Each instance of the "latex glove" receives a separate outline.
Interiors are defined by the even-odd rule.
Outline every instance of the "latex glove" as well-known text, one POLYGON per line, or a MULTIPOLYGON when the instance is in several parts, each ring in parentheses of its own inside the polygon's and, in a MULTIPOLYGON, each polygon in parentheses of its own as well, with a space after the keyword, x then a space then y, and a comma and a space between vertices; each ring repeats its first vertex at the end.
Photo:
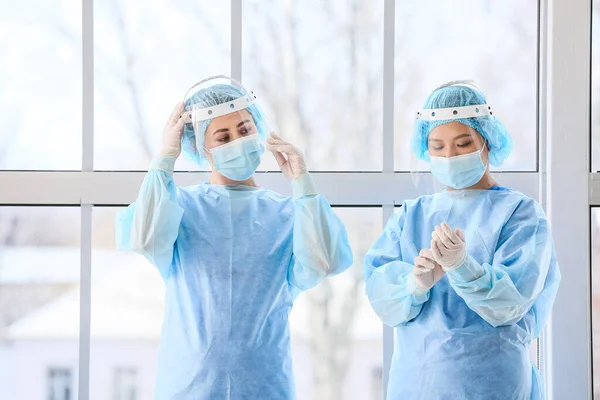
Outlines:
POLYGON ((451 270, 460 267, 466 260, 466 245, 463 232, 459 229, 453 230, 448 224, 444 223, 440 226, 436 226, 432 234, 431 248, 435 261, 441 265, 446 270, 451 270))
POLYGON ((283 140, 272 131, 266 142, 268 150, 274 154, 280 168, 289 180, 295 180, 308 172, 304 156, 302 152, 295 146, 283 140))
POLYGON ((177 104, 171 114, 163 131, 163 143, 159 155, 163 157, 168 156, 177 158, 181 153, 181 142, 184 124, 183 119, 181 115, 184 109, 184 103, 182 102, 177 104))
POLYGON ((420 253, 414 260, 414 267, 412 272, 415 277, 415 281, 418 287, 423 290, 426 291, 430 289, 444 276, 445 272, 441 267, 434 259, 432 251, 429 249, 423 249, 420 253))

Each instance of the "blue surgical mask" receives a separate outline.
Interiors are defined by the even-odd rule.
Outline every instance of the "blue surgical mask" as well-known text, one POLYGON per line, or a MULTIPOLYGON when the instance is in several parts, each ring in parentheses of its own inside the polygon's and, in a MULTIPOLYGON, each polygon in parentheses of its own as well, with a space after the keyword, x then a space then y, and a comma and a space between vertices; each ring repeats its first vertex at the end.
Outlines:
POLYGON ((213 167, 224 176, 235 181, 243 181, 249 179, 255 172, 260 162, 265 150, 257 134, 254 134, 217 147, 206 151, 211 153, 213 161, 213 167))
POLYGON ((455 189, 462 189, 470 187, 479 182, 484 175, 486 168, 481 157, 482 150, 466 154, 447 158, 430 156, 431 162, 431 172, 442 184, 455 189))

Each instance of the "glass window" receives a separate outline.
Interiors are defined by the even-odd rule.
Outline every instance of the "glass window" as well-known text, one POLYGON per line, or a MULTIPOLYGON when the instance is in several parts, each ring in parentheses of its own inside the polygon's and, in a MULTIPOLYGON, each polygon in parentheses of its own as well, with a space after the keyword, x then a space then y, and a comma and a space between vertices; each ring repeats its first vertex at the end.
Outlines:
POLYGON ((127 368, 117 368, 114 372, 114 393, 113 400, 137 400, 140 398, 138 394, 139 390, 137 369, 127 368))
POLYGON ((115 250, 115 215, 121 209, 114 207, 95 207, 93 211, 92 285, 91 320, 90 381, 91 392, 98 399, 132 400, 153 398, 157 365, 157 358, 164 307, 164 284, 157 270, 143 257, 132 252, 119 251, 115 250), (115 369, 115 366, 126 365, 127 369, 115 369), (136 397, 129 397, 134 393, 136 397))
POLYGON ((376 367, 372 369, 371 376, 371 390, 372 394, 370 399, 375 400, 379 400, 383 399, 383 371, 382 367, 376 367))
MULTIPOLYGON (((155 2, 150 8, 145 1, 126 1, 94 2, 95 34, 95 117, 94 155, 95 168, 99 170, 143 170, 147 168, 151 159, 156 156, 162 142, 162 130, 175 104, 183 99, 186 92, 194 83, 210 75, 230 74, 230 2, 179 0, 172 2, 155 2)), ((181 157, 176 166, 180 170, 198 170, 195 165, 181 157)))
POLYGON ((540 339, 537 339, 530 344, 530 349, 529 353, 530 359, 538 368, 540 368, 539 361, 539 345, 540 339))
MULTIPOLYGON (((382 170, 383 13, 383 1, 360 1, 341 0, 330 2, 312 0, 286 2, 249 0, 243 2, 243 82, 260 96, 273 125, 283 138, 290 141, 305 152, 310 170, 382 170)), ((260 169, 278 169, 272 158, 268 154, 260 169)))
POLYGON ((592 127, 592 171, 596 172, 600 172, 600 0, 593 0, 592 27, 592 50, 591 54, 592 60, 592 67, 591 79, 592 87, 592 105, 591 109, 592 127))
MULTIPOLYGON (((380 390, 371 378, 374 368, 382 368, 382 324, 373 312, 364 293, 362 258, 381 231, 381 208, 335 208, 346 225, 354 253, 355 265, 347 272, 323 282, 316 288, 301 294, 295 302, 290 318, 292 341, 292 351, 298 398, 316 398, 326 400, 372 398, 374 391, 380 390)), ((136 368, 139 398, 151 398, 153 394, 160 331, 163 317, 164 285, 158 272, 142 257, 129 252, 115 252, 114 247, 114 218, 118 208, 96 207, 93 214, 92 324, 91 365, 91 391, 100 398, 110 397, 112 365, 129 365, 136 368)))
POLYGON ((592 323, 592 329, 593 379, 594 398, 600 398, 600 208, 594 206, 591 213, 591 257, 592 269, 591 273, 592 285, 591 301, 592 323))
POLYGON ((513 137, 515 145, 511 155, 502 166, 501 170, 537 170, 537 119, 538 1, 509 0, 501 2, 470 0, 443 2, 432 0, 420 1, 419 7, 411 6, 409 2, 396 2, 395 79, 395 166, 397 170, 411 170, 411 156, 409 139, 413 131, 415 112, 421 109, 428 94, 439 85, 452 80, 473 79, 486 96, 498 115, 513 137))
POLYGON ((3 2, 0 17, 0 52, 2 60, 0 64, 0 169, 39 170, 77 170, 81 168, 81 111, 82 105, 81 84, 82 80, 81 53, 81 2, 62 0, 47 2, 40 0, 25 0, 16 2, 3 2))
POLYGON ((75 379, 70 371, 76 371, 78 366, 80 253, 80 218, 79 207, 14 207, 0 206, 0 379, 1 397, 7 399, 75 399, 77 395, 73 383, 75 379))
POLYGON ((382 387, 374 383, 373 370, 382 368, 383 325, 372 309, 365 294, 362 263, 364 255, 382 231, 382 212, 380 208, 335 208, 335 212, 343 221, 347 229, 354 255, 354 265, 346 272, 322 282, 315 288, 300 294, 290 315, 293 358, 298 399, 336 400, 340 399, 351 400, 373 399, 381 393, 382 387))
POLYGON ((73 384, 72 373, 70 369, 58 368, 50 368, 48 372, 48 394, 47 398, 50 400, 70 400, 74 399, 73 392, 73 384))

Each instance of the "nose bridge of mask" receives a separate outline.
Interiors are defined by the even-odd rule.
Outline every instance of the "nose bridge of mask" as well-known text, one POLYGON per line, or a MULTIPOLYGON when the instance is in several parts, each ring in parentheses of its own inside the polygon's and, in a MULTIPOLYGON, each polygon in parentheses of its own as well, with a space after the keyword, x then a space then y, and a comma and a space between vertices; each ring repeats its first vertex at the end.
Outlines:
POLYGON ((481 157, 482 149, 471 153, 449 158, 439 157, 431 157, 431 172, 439 181, 448 186, 458 189, 462 189, 476 184, 481 178, 485 172, 486 168, 481 157))
POLYGON ((455 165, 460 164, 471 161, 474 159, 479 157, 481 160, 482 149, 473 152, 461 155, 450 157, 441 157, 431 156, 431 158, 437 166, 437 170, 438 169, 445 172, 450 172, 455 165))
POLYGON ((256 134, 251 136, 236 140, 226 145, 220 146, 211 150, 213 161, 213 167, 224 176, 235 181, 242 181, 251 177, 260 163, 261 158, 264 152, 264 147, 256 134))
POLYGON ((210 149, 205 149, 215 158, 217 158, 223 161, 231 160, 240 156, 254 152, 260 151, 262 147, 258 135, 254 134, 249 136, 238 139, 226 144, 210 149))

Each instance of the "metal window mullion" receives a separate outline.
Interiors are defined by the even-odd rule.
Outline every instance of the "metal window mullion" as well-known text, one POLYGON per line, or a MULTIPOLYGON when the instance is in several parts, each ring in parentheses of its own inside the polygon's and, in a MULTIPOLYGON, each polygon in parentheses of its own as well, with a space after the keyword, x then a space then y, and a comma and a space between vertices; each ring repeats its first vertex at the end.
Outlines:
POLYGON ((384 0, 383 51, 383 119, 383 129, 382 152, 383 161, 382 166, 383 172, 394 173, 394 101, 395 79, 395 68, 394 64, 395 52, 395 0, 384 0))
MULTIPOLYGON (((384 0, 383 43, 383 93, 382 116, 383 120, 382 157, 382 173, 391 175, 394 174, 394 102, 395 78, 395 67, 394 63, 395 55, 395 0, 384 0)), ((394 349, 393 328, 383 325, 383 344, 382 348, 383 356, 382 374, 383 388, 383 398, 387 398, 387 390, 392 357, 394 349)), ((394 212, 395 195, 391 195, 382 201, 383 209, 383 227, 394 212)), ((401 186, 390 186, 397 190, 401 190, 401 186)))
MULTIPOLYGON (((547 0, 540 0, 538 3, 538 73, 537 100, 538 118, 537 123, 538 153, 537 166, 539 173, 539 202, 542 208, 546 209, 546 160, 547 142, 546 138, 547 134, 546 125, 547 109, 546 98, 547 72, 546 64, 548 52, 548 32, 547 9, 547 0)), ((546 355, 547 351, 544 345, 547 339, 547 329, 545 329, 536 342, 537 357, 536 362, 541 374, 544 379, 547 375, 546 355)), ((546 392, 550 392, 552 382, 545 378, 546 392)))
POLYGON ((600 173, 590 173, 589 178, 589 205, 592 207, 596 207, 600 206, 600 173))
POLYGON ((241 82, 242 80, 242 0, 231 0, 230 6, 231 8, 231 25, 230 29, 231 35, 231 54, 230 58, 231 68, 231 77, 241 82))
MULTIPOLYGON (((387 398, 387 389, 389 380, 389 376, 394 348, 394 328, 388 326, 383 323, 383 344, 382 348, 383 354, 382 365, 383 397, 384 400, 387 398)), ((392 215, 394 211, 394 204, 383 205, 382 214, 382 225, 385 226, 392 215)))
POLYGON ((81 232, 80 255, 80 321, 79 344, 79 400, 88 400, 90 391, 90 361, 91 327, 91 275, 92 239, 92 205, 81 205, 81 232))
POLYGON ((538 113, 537 130, 538 148, 539 194, 539 203, 544 209, 546 208, 547 170, 546 162, 547 156, 547 104, 546 100, 547 94, 547 71, 548 49, 548 19, 547 6, 548 0, 539 0, 538 5, 538 85, 537 99, 538 113))
MULTIPOLYGON (((83 204, 106 205, 118 205, 129 204, 135 200, 145 175, 144 171, 134 172, 34 172, 0 171, 0 181, 12 190, 0 191, 0 205, 20 204, 25 205, 78 205, 83 204)), ((418 197, 419 193, 415 187, 409 173, 313 172, 313 177, 322 194, 328 198, 333 205, 378 206, 400 204, 407 199, 418 197)), ((538 174, 533 172, 529 173, 510 173, 493 174, 505 185, 520 191, 533 199, 538 199, 538 174)), ((292 195, 289 183, 282 174, 264 173, 258 172, 256 176, 257 184, 285 195, 292 195)), ((175 180, 178 185, 183 186, 195 185, 208 179, 209 174, 200 172, 175 172, 175 180)))
MULTIPOLYGON (((78 399, 83 400, 88 400, 90 395, 90 352, 91 330, 91 265, 92 205, 83 203, 80 196, 81 227, 80 236, 80 311, 78 387, 78 399)), ((93 0, 82 0, 82 173, 93 173, 94 152, 93 148, 94 140, 94 47, 93 0)))
POLYGON ((548 41, 545 88, 547 96, 546 129, 547 205, 549 220, 552 227, 557 258, 562 270, 562 279, 543 345, 549 399, 588 399, 592 397, 591 353, 590 265, 589 165, 590 119, 591 7, 591 1, 547 0, 548 26, 547 37, 553 40, 548 41))
POLYGON ((94 143, 94 59, 93 14, 93 0, 83 0, 82 7, 82 109, 82 172, 93 172, 94 151, 93 147, 94 143))

